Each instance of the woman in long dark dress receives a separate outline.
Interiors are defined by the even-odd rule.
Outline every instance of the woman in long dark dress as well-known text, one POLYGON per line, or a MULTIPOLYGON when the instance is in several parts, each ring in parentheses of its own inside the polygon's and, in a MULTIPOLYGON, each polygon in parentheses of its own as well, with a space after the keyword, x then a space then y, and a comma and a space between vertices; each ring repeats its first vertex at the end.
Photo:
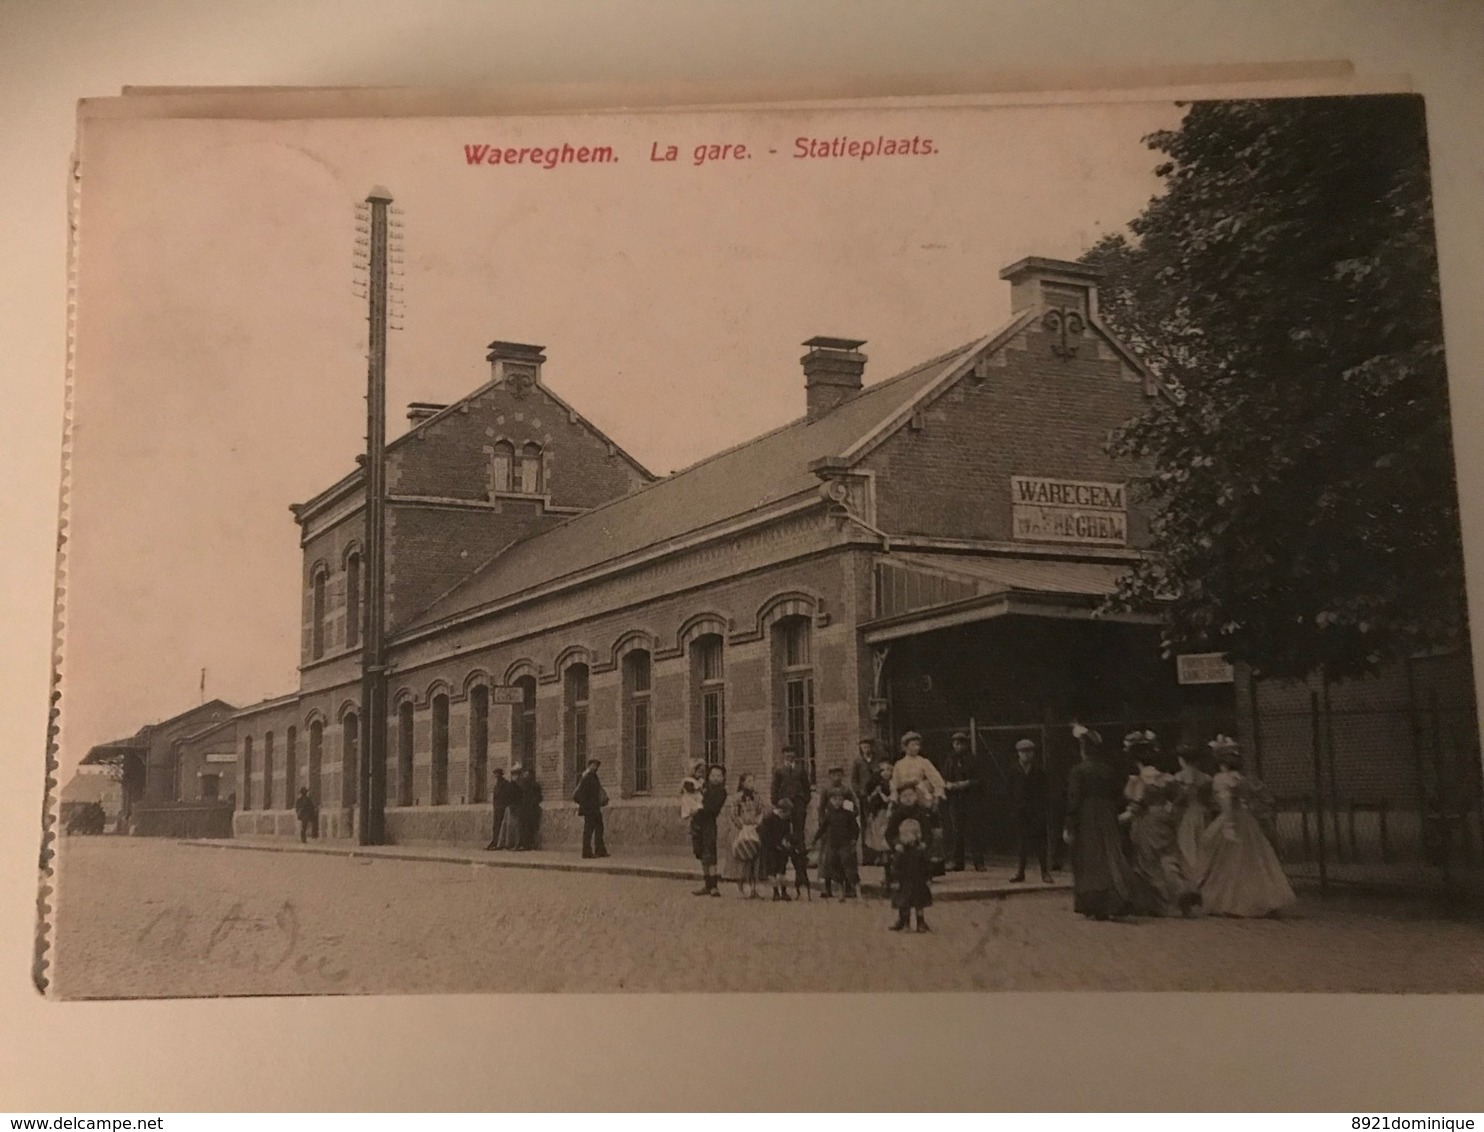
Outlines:
POLYGON ((1100 920, 1130 913, 1133 888, 1130 869, 1124 856, 1118 818, 1123 802, 1123 778, 1101 757, 1101 737, 1079 724, 1072 729, 1081 746, 1081 758, 1068 775, 1067 813, 1064 837, 1069 845, 1074 886, 1074 912, 1100 920))
POLYGON ((521 848, 528 850, 539 850, 542 814, 543 791, 531 767, 525 767, 520 802, 520 826, 521 848))
POLYGON ((524 848, 521 830, 521 819, 525 786, 525 776, 521 767, 513 767, 508 781, 505 785, 506 789, 505 795, 506 803, 500 827, 496 832, 494 844, 496 849, 514 851, 524 848))
POLYGON ((727 797, 724 768, 719 765, 712 765, 707 772, 707 779, 700 792, 702 806, 690 817, 693 852, 702 865, 704 886, 694 894, 720 896, 718 884, 718 834, 717 821, 724 808, 727 797))

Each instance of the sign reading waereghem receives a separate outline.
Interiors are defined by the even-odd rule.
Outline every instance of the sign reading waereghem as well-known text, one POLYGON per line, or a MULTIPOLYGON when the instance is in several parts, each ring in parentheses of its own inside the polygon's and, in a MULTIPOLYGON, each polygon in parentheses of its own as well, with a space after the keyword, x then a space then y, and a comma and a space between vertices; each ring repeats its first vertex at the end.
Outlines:
POLYGON ((1013 535, 1016 540, 1087 543, 1127 546, 1126 486, 1121 483, 1108 483, 1013 475, 1011 479, 1013 535))

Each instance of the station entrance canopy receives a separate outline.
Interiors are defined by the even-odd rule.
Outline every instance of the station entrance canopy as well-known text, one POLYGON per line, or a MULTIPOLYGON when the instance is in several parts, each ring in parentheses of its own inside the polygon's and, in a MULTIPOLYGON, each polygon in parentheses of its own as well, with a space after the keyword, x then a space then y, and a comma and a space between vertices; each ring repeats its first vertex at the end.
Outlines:
POLYGON ((875 606, 872 619, 860 625, 866 643, 881 644, 935 630, 977 623, 1012 614, 1040 617, 1105 620, 1112 622, 1151 624, 1159 622, 1158 614, 1141 612, 1098 612, 1107 597, 1115 593, 1120 579, 1129 569, 1127 562, 1082 562, 1054 559, 894 554, 877 562, 875 573, 875 606))

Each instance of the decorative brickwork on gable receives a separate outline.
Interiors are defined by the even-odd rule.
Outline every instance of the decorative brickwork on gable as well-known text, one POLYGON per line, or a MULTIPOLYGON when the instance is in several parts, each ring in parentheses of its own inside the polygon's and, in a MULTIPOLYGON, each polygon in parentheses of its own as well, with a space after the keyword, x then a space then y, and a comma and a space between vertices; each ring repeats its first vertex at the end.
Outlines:
MULTIPOLYGON (((877 524, 899 534, 1011 542, 1011 476, 1048 476, 1076 480, 1122 483, 1131 479, 1132 467, 1107 455, 1104 449, 1112 430, 1144 412, 1149 404, 1143 376, 1131 369, 1094 329, 1086 329, 1073 358, 1057 356, 1060 335, 1034 322, 1003 347, 986 352, 984 365, 973 367, 864 459, 864 465, 876 474, 877 524)), ((1142 510, 1130 499, 1128 541, 1133 548, 1147 544, 1148 524, 1142 510)))

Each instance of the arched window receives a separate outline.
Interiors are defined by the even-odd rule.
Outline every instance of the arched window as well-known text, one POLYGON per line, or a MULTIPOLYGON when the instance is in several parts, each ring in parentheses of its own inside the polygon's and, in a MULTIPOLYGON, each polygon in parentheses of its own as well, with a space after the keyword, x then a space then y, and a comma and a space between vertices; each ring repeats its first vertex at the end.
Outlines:
POLYGON ((285 738, 285 797, 287 805, 292 805, 296 797, 297 775, 298 767, 297 763, 298 755, 297 746, 298 734, 296 726, 290 726, 287 730, 285 738))
POLYGON ((520 466, 520 491, 529 494, 539 494, 542 489, 542 447, 534 442, 528 442, 522 447, 520 466))
POLYGON ((512 746, 514 765, 530 767, 534 770, 535 764, 537 740, 536 707, 537 688, 535 676, 526 675, 516 679, 513 684, 522 690, 522 702, 513 715, 514 732, 512 746))
POLYGON ((445 694, 439 694, 432 699, 431 774, 430 803, 435 806, 446 805, 448 800, 449 697, 445 694))
POLYGON ((651 788, 651 710, 652 666, 651 655, 647 650, 637 649, 626 654, 623 659, 623 741, 627 753, 632 792, 645 795, 651 788))
POLYGON ((692 676, 692 735, 693 751, 709 765, 722 764, 725 759, 725 688, 723 662, 723 641, 719 634, 706 634, 696 638, 690 645, 692 676))
POLYGON ((470 732, 469 737, 470 761, 470 799, 472 803, 483 803, 486 799, 488 768, 490 698, 489 687, 481 684, 473 687, 469 693, 470 732))
POLYGON ((515 453, 513 445, 509 441, 500 440, 493 447, 491 461, 491 485, 493 493, 508 493, 515 490, 514 483, 515 453))
POLYGON ((264 735, 263 752, 263 809, 270 810, 274 809, 275 796, 274 769, 274 734, 270 731, 264 735))
POLYGON ((323 725, 322 720, 316 719, 309 726, 308 778, 307 786, 311 796, 318 805, 322 802, 323 725))
POLYGON ((775 731, 782 734, 786 744, 796 749, 812 783, 816 779, 815 711, 812 660, 812 623, 806 615, 781 618, 773 627, 775 731))
POLYGON ((347 649, 359 647, 361 633, 362 607, 361 597, 362 581, 361 575, 362 561, 359 551, 352 551, 345 560, 346 609, 345 640, 347 649))
POLYGON ((323 565, 316 567, 312 580, 311 591, 311 658, 316 659, 323 657, 326 649, 328 611, 326 590, 327 582, 327 571, 323 565))
POLYGON ((253 794, 252 785, 254 769, 254 746, 253 737, 249 735, 244 738, 243 747, 241 781, 241 807, 244 811, 251 810, 253 794))
POLYGON ((588 754, 588 726, 589 670, 586 664, 572 664, 563 673, 564 738, 567 756, 566 762, 571 772, 572 781, 576 780, 586 765, 588 754))
POLYGON ((397 806, 410 806, 414 804, 413 781, 414 749, 414 705, 409 700, 401 704, 398 711, 397 788, 397 806))
POLYGON ((342 724, 342 804, 347 807, 357 806, 359 784, 358 729, 358 717, 355 712, 345 714, 342 724))

